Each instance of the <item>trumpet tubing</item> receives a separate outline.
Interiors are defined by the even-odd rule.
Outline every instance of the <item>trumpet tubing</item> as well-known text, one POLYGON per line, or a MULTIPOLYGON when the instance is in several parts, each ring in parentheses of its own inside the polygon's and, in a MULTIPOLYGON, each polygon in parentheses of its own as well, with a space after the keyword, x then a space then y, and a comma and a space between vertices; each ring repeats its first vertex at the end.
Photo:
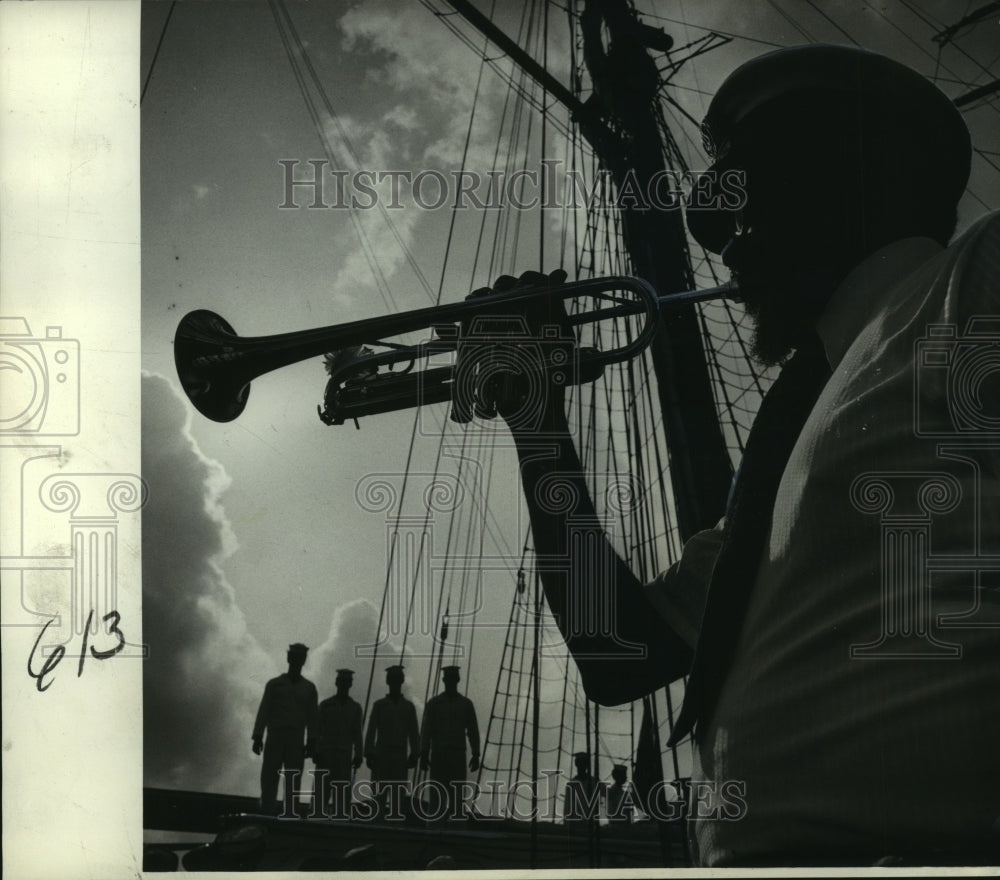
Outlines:
POLYGON ((452 367, 437 367, 410 373, 414 361, 432 354, 456 350, 465 323, 476 318, 522 315, 525 308, 555 297, 562 300, 587 296, 610 302, 608 306, 568 316, 571 327, 628 315, 643 317, 643 325, 632 341, 608 351, 577 349, 585 377, 603 369, 604 365, 629 359, 648 346, 655 333, 659 309, 733 296, 735 291, 728 286, 658 296, 645 280, 628 276, 609 276, 544 288, 536 287, 467 298, 463 302, 431 307, 325 327, 261 337, 240 337, 224 318, 208 310, 191 311, 179 323, 174 342, 175 367, 183 389, 197 410, 209 419, 225 423, 238 417, 245 408, 252 381, 267 372, 327 353, 375 345, 391 348, 390 352, 355 358, 340 369, 331 368, 330 386, 342 384, 386 365, 409 362, 411 366, 400 373, 389 373, 364 387, 355 381, 354 403, 329 417, 321 416, 328 424, 339 424, 344 419, 449 399, 451 393, 452 367), (440 336, 432 344, 402 345, 380 340, 422 330, 436 330, 440 336))

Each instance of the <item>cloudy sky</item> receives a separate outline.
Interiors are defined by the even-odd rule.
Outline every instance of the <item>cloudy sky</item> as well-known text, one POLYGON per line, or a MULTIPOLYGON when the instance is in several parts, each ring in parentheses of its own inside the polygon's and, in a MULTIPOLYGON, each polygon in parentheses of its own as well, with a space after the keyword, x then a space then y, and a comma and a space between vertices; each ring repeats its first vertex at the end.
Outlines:
MULTIPOLYGON (((370 663, 353 652, 373 639, 387 576, 389 514, 427 515, 421 500, 435 468, 455 476, 464 439, 461 509, 448 537, 449 515, 431 510, 436 559, 447 538, 452 556, 482 539, 483 553, 510 562, 484 577, 477 622, 507 622, 524 532, 511 452, 491 429, 464 438, 440 406, 418 413, 405 505, 386 508, 384 491, 400 493, 415 424, 412 410, 330 429, 315 417, 326 380, 319 358, 255 380, 246 412, 234 423, 216 424, 196 414, 178 390, 171 344, 180 317, 196 308, 216 310, 243 335, 264 335, 348 321, 460 298, 501 272, 539 268, 539 212, 525 213, 518 235, 492 260, 490 236, 477 256, 481 211, 423 210, 405 193, 401 210, 309 210, 307 194, 297 193, 300 209, 280 209, 285 197, 283 161, 322 159, 325 139, 339 169, 439 170, 495 168, 508 84, 422 3, 379 0, 346 3, 286 2, 285 6, 327 100, 313 89, 317 120, 311 119, 284 45, 267 2, 228 2, 148 3, 143 7, 142 200, 143 471, 151 496, 143 518, 144 629, 152 651, 145 677, 147 784, 255 794, 258 768, 248 749, 252 719, 264 680, 281 670, 287 643, 300 640, 313 647, 306 673, 326 697, 333 689, 333 669, 346 664, 358 670, 354 695, 364 701, 370 663), (478 506, 488 487, 491 513, 478 506)), ((680 47, 715 29, 735 39, 679 71, 669 93, 686 113, 700 119, 711 93, 735 65, 774 46, 810 41, 851 42, 889 54, 934 77, 952 97, 995 78, 996 21, 985 22, 939 54, 930 36, 973 4, 926 0, 877 3, 720 2, 672 3, 640 0, 647 24, 664 27, 680 47)), ((998 202, 996 103, 983 103, 965 113, 979 148, 961 225, 998 202)), ((463 672, 485 731, 502 645, 503 629, 476 629, 472 668, 463 672)), ((554 76, 569 83, 565 11, 551 5, 548 61, 554 76)), ((575 259, 560 243, 565 216, 545 217, 545 270, 575 259)), ((495 20, 512 36, 522 27, 520 2, 496 2, 495 20)), ((413 657, 408 688, 422 701, 430 661, 413 657)), ((704 167, 690 125, 677 137, 693 168, 704 167)), ((548 134, 548 156, 564 156, 557 110, 548 134)), ((473 631, 453 626, 449 642, 469 651, 473 631)), ((409 653, 426 653, 431 642, 419 633, 406 641, 409 653)), ((379 655, 394 660, 402 641, 392 633, 379 655)), ((520 39, 542 57, 537 31, 520 31, 520 39)), ((372 697, 383 693, 380 661, 372 697)), ((538 157, 538 120, 529 138, 538 157)))

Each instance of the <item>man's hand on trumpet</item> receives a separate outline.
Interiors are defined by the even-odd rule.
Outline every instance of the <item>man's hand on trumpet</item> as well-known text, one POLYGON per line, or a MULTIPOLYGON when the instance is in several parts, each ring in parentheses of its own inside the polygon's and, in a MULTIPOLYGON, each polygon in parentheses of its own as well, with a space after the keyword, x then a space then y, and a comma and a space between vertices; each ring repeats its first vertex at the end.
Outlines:
POLYGON ((549 430, 562 417, 566 385, 580 381, 574 373, 579 370, 575 335, 569 323, 559 288, 567 278, 563 269, 547 274, 529 271, 517 278, 507 275, 500 276, 491 288, 481 288, 470 294, 468 299, 504 292, 537 288, 540 296, 509 314, 488 314, 463 322, 458 350, 452 400, 451 420, 464 423, 475 417, 490 419, 499 414, 515 434, 529 435, 549 430))

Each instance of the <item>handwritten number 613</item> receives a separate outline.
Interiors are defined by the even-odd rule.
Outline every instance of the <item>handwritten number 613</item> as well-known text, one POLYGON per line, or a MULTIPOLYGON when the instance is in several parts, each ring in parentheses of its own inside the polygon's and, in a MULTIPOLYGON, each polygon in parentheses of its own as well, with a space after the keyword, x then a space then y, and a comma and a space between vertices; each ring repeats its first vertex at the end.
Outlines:
MULTIPOLYGON (((44 681, 52 673, 66 654, 65 646, 59 645, 54 648, 52 654, 45 659, 39 672, 34 670, 34 661, 39 645, 48 627, 56 618, 52 618, 45 623, 36 640, 28 659, 27 668, 28 673, 35 681, 37 690, 42 693, 50 687, 52 680, 44 681)), ((93 658, 102 661, 109 659, 121 651, 126 643, 125 636, 119 628, 121 616, 115 609, 102 617, 103 622, 108 623, 108 634, 117 637, 117 644, 105 650, 99 650, 92 645, 88 647, 93 658)), ((92 609, 89 613, 83 632, 82 642, 77 671, 77 676, 81 677, 87 655, 89 634, 94 614, 92 609)))

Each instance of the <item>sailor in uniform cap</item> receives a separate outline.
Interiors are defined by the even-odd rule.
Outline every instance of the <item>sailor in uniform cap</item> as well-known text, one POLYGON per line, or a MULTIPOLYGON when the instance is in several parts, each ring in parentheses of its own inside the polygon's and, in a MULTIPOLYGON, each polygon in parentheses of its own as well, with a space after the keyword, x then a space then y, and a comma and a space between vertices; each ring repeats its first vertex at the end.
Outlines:
POLYGON ((284 797, 285 803, 284 814, 294 813, 292 791, 303 768, 304 758, 311 756, 314 743, 318 695, 314 684, 303 677, 301 672, 306 660, 308 649, 303 643, 292 643, 287 650, 288 671, 268 681, 257 713, 252 735, 253 753, 259 755, 263 752, 261 775, 261 810, 272 813, 276 807, 278 779, 283 766, 286 771, 295 771, 285 776, 284 797), (266 743, 263 735, 267 731, 266 743))
POLYGON ((390 689, 388 695, 376 701, 373 705, 367 728, 364 745, 364 755, 372 774, 372 780, 377 783, 376 793, 382 800, 388 793, 386 783, 406 783, 409 768, 416 766, 419 749, 419 735, 415 705, 402 695, 401 690, 405 678, 403 665, 392 665, 386 669, 386 683, 390 689))
POLYGON ((424 709, 421 731, 421 762, 423 769, 430 769, 430 779, 440 785, 448 799, 448 816, 455 817, 458 801, 457 785, 466 780, 466 769, 473 772, 479 769, 480 755, 480 738, 475 708, 471 700, 457 692, 460 679, 459 666, 451 665, 442 668, 444 691, 429 700, 424 709), (466 764, 466 738, 471 750, 471 757, 466 764))
POLYGON ((614 783, 606 788, 606 808, 609 821, 614 822, 630 822, 632 812, 630 804, 625 801, 627 774, 627 766, 615 763, 612 768, 611 775, 614 783))
POLYGON ((352 772, 361 766, 363 746, 362 719, 363 712, 360 704, 349 696, 354 674, 351 669, 337 669, 336 674, 336 693, 319 703, 315 761, 318 770, 326 770, 326 775, 320 774, 327 786, 323 796, 324 811, 333 797, 333 816, 346 817, 350 815, 352 772))
POLYGON ((597 819, 599 812, 599 791, 597 783, 590 771, 590 754, 584 750, 574 754, 574 762, 577 772, 575 776, 567 782, 564 794, 564 806, 563 815, 565 823, 574 823, 597 819))

